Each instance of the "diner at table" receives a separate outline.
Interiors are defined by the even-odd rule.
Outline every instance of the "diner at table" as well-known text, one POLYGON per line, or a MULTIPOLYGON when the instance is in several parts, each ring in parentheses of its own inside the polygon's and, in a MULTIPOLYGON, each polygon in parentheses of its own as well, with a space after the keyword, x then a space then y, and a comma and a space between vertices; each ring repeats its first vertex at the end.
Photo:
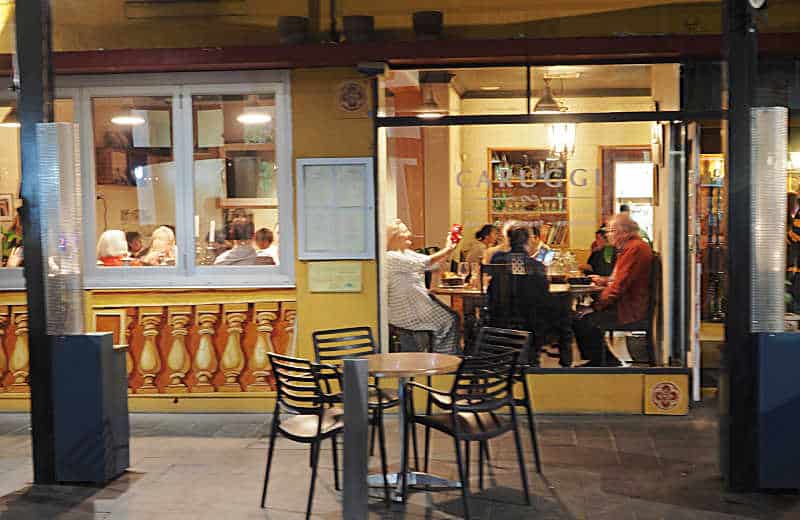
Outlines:
POLYGON ((647 320, 649 307, 650 276, 654 257, 651 247, 641 237, 639 226, 627 213, 620 213, 613 218, 608 229, 608 235, 611 243, 619 252, 613 271, 609 277, 593 276, 593 281, 604 288, 593 306, 578 310, 574 322, 575 337, 582 357, 589 360, 588 366, 621 366, 622 362, 608 349, 603 336, 604 331, 618 329, 630 324, 647 320))
MULTIPOLYGON (((431 255, 424 255, 411 250, 411 233, 408 228, 401 220, 397 219, 387 227, 387 249, 385 266, 388 276, 388 305, 389 323, 394 326, 414 331, 431 331, 433 338, 433 351, 440 353, 451 353, 459 350, 458 314, 430 295, 425 285, 425 271, 439 271, 443 264, 447 264, 456 245, 449 236, 445 248, 431 255)), ((438 277, 434 277, 434 284, 438 283, 438 277)))

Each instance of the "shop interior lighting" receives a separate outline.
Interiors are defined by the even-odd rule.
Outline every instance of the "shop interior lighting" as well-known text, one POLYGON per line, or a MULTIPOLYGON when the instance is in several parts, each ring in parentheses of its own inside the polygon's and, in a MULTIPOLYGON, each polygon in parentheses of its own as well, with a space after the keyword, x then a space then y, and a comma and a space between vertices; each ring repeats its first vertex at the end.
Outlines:
POLYGON ((429 85, 428 89, 422 89, 425 91, 424 100, 418 111, 417 116, 418 118, 427 120, 438 119, 446 115, 446 111, 440 108, 439 107, 435 100, 431 87, 429 85))
POLYGON ((795 152, 790 152, 789 157, 790 155, 789 164, 789 168, 793 170, 800 170, 800 151, 793 151, 795 152))
MULTIPOLYGON (((576 124, 572 123, 553 123, 549 125, 548 132, 551 150, 552 154, 564 160, 569 156, 574 155, 576 140, 576 124)), ((554 97, 550 84, 550 78, 544 78, 545 88, 543 96, 539 99, 534 108, 534 113, 543 114, 557 114, 569 110, 564 106, 554 97)))
POLYGON ((244 111, 237 117, 237 121, 246 125, 262 125, 271 122, 272 118, 268 112, 266 107, 259 107, 245 107, 244 111))
POLYGON ((557 114, 566 111, 566 108, 561 105, 554 97, 550 85, 550 78, 544 78, 545 86, 544 92, 542 96, 537 102, 534 108, 534 112, 540 114, 557 114))
POLYGON ((131 108, 111 118, 111 123, 122 126, 138 126, 143 124, 147 121, 143 117, 134 112, 131 108))
POLYGON ((3 119, 0 123, 0 127, 13 128, 20 128, 20 123, 16 109, 17 108, 12 107, 11 109, 3 119))

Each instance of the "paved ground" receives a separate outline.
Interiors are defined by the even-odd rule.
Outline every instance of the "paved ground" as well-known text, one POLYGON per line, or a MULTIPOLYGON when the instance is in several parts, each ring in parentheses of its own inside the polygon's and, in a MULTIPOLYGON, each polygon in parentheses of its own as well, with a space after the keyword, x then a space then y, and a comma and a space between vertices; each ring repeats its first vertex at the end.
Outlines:
MULTIPOLYGON (((723 494, 717 461, 717 424, 712 406, 695 409, 689 417, 553 416, 539 418, 544 474, 537 475, 528 454, 530 480, 532 484, 532 507, 522 507, 519 478, 511 436, 492 444, 492 475, 486 491, 478 492, 472 504, 474 517, 484 519, 672 519, 800 518, 800 494, 723 494)), ((258 507, 266 448, 265 436, 270 418, 256 415, 132 415, 132 471, 106 487, 31 487, 29 427, 27 415, 2 414, 0 422, 0 519, 11 519, 170 519, 264 519, 291 520, 303 518, 309 475, 307 449, 283 440, 278 444, 267 512, 258 507)), ((403 511, 396 506, 388 511, 377 498, 372 505, 371 518, 424 519, 461 518, 460 494, 456 491, 433 493, 415 492, 403 511)), ((333 490, 330 451, 324 450, 322 456, 313 518, 340 518, 340 495, 333 490)), ((434 436, 435 471, 440 474, 455 476, 452 444, 446 438, 434 436)), ((390 420, 389 450, 396 455, 396 429, 390 420)))

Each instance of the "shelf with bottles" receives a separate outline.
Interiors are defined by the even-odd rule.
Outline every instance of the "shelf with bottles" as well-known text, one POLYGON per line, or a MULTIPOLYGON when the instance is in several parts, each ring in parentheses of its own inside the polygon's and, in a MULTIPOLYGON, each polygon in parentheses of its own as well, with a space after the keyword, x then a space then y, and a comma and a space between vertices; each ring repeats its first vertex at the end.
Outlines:
POLYGON ((558 215, 560 216, 567 215, 567 211, 528 211, 524 210, 520 211, 515 211, 491 211, 490 214, 493 215, 558 215))

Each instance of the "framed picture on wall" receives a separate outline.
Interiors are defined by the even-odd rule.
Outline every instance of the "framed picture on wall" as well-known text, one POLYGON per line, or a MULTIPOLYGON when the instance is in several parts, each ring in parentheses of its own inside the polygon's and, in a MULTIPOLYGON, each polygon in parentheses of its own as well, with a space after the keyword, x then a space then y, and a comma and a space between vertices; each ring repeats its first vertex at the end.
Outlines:
POLYGON ((14 198, 12 194, 0 194, 0 222, 12 222, 14 218, 14 198))

